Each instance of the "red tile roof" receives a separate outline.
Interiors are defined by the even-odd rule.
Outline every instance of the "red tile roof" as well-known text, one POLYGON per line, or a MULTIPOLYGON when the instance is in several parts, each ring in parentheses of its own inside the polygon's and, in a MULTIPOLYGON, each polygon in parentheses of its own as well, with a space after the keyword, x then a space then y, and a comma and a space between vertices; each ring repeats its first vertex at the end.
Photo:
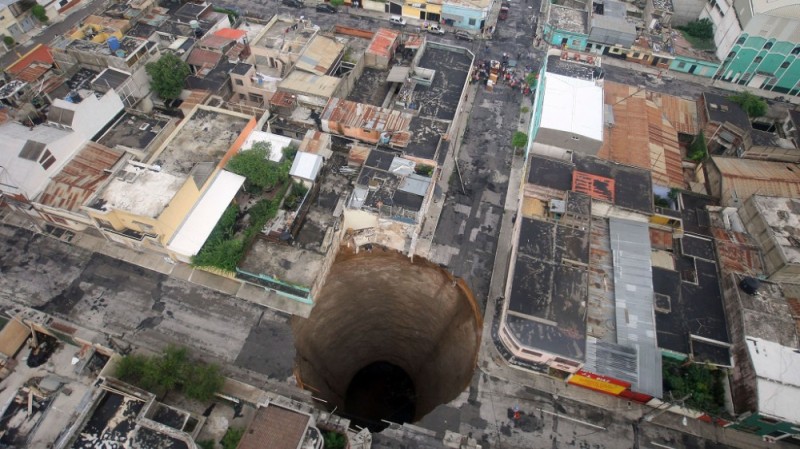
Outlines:
POLYGON ((103 182, 109 175, 105 170, 113 167, 122 156, 124 152, 109 148, 97 143, 90 142, 53 178, 40 197, 39 202, 45 205, 72 211, 77 210, 96 190, 99 184, 103 182))
POLYGON ((220 36, 229 39, 234 40, 238 40, 246 36, 246 32, 242 30, 229 28, 223 28, 218 30, 213 34, 216 36, 220 36))
POLYGON ((311 416, 285 408, 273 405, 269 405, 259 409, 250 425, 241 440, 236 449, 297 449, 303 440, 311 416))
POLYGON ((30 51, 18 59, 8 67, 6 68, 6 72, 15 77, 36 63, 40 65, 50 66, 54 64, 54 60, 49 47, 39 44, 30 51))

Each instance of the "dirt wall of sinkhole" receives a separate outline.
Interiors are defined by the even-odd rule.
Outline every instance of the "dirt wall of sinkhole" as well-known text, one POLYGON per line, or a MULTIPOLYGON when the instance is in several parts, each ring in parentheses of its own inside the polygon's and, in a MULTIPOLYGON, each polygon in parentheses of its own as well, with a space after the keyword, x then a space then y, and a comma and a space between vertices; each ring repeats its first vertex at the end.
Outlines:
POLYGON ((401 367, 411 377, 416 389, 416 421, 436 407, 457 397, 470 383, 476 363, 482 328, 482 318, 479 307, 466 284, 432 262, 416 257, 412 263, 407 256, 375 246, 371 251, 362 250, 357 254, 343 247, 333 265, 309 318, 294 318, 292 324, 296 349, 295 373, 299 384, 327 402, 330 408, 343 407, 349 383, 359 370, 373 362, 385 361, 401 367))

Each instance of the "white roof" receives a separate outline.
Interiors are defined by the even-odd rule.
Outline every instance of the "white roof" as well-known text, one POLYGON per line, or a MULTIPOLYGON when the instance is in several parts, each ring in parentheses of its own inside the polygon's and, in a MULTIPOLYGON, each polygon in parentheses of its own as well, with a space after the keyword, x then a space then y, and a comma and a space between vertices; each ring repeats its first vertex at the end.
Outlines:
POLYGON ((800 376, 800 353, 796 348, 784 346, 774 342, 748 336, 745 339, 750 357, 756 372, 757 382, 759 413, 789 422, 800 423, 800 376))
POLYGON ((298 151, 293 162, 290 172, 291 176, 313 181, 316 179, 323 165, 323 158, 316 154, 298 151))
POLYGON ((583 79, 574 78, 552 73, 547 73, 544 82, 545 86, 540 127, 562 131, 590 138, 599 141, 603 140, 603 89, 592 81, 583 79))
MULTIPOLYGON (((70 153, 60 152, 52 145, 70 134, 72 132, 44 125, 37 126, 32 129, 15 122, 8 122, 0 125, 0 168, 0 191, 15 194, 23 194, 30 199, 34 198, 46 187, 50 177, 65 161, 59 160, 71 158, 72 153, 76 152, 82 142, 72 142, 72 145, 59 146, 70 153), (38 161, 27 160, 18 156, 28 140, 44 144, 57 159, 57 163, 46 171, 38 161)), ((63 141, 68 142, 68 138, 63 141)))
POLYGON ((292 144, 292 139, 288 137, 261 131, 253 131, 248 137, 241 149, 241 151, 248 150, 257 142, 267 142, 271 144, 271 149, 269 159, 274 162, 280 162, 283 157, 282 149, 292 144))
POLYGON ((225 210, 229 205, 245 181, 244 177, 227 171, 221 170, 213 182, 204 193, 172 238, 167 246, 171 250, 178 254, 191 257, 198 253, 206 241, 225 210))

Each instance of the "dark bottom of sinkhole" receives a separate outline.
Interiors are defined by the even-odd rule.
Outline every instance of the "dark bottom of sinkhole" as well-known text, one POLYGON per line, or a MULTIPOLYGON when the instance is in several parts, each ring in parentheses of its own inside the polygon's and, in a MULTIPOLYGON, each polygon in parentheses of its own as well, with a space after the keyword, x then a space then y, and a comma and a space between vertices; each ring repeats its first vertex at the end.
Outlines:
POLYGON ((383 361, 376 361, 359 370, 352 379, 348 387, 345 400, 345 413, 355 425, 368 428, 373 432, 379 432, 388 427, 387 421, 401 424, 413 421, 416 413, 416 395, 413 381, 403 369, 391 363, 383 361))

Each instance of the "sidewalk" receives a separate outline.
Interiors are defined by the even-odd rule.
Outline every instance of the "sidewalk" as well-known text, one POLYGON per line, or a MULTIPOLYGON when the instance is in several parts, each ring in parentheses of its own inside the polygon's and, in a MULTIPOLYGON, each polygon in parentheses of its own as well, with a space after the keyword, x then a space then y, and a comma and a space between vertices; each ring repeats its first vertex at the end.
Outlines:
MULTIPOLYGON (((84 232, 76 232, 68 244, 83 248, 91 252, 102 254, 153 271, 198 285, 266 307, 297 316, 308 317, 313 306, 301 303, 282 296, 258 286, 218 275, 207 271, 196 269, 188 264, 173 261, 164 255, 145 251, 138 251, 130 248, 84 232)), ((4 224, 37 232, 32 225, 32 221, 13 211, 8 211, 0 220, 4 224)))

